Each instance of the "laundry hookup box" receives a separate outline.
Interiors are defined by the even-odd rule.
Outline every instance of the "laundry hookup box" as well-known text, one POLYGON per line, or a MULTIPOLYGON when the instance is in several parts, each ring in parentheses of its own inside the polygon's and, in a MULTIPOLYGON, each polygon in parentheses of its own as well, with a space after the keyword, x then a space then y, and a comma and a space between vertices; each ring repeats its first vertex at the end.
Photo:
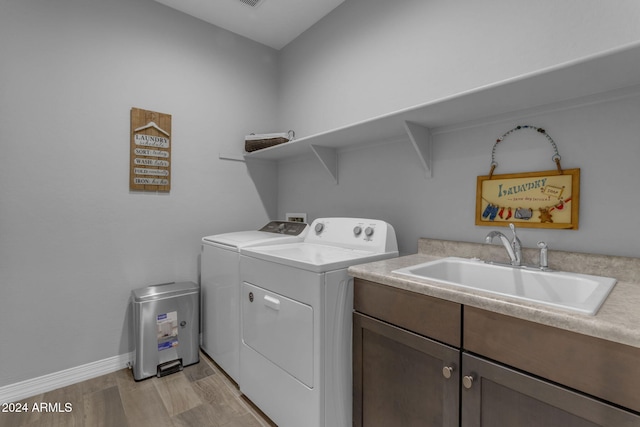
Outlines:
POLYGON ((132 326, 135 346, 132 367, 135 381, 154 376, 159 377, 180 371, 186 366, 199 362, 199 307, 200 287, 192 282, 172 282, 135 289, 131 294, 132 316, 132 326))

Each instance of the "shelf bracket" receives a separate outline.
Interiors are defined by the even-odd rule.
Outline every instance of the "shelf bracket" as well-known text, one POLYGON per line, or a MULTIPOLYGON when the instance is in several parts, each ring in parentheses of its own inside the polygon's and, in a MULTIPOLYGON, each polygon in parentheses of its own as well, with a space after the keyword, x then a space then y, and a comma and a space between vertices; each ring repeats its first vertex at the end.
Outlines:
POLYGON ((338 160, 337 149, 329 147, 320 146, 316 145, 310 145, 311 149, 318 159, 322 164, 327 171, 332 177, 336 184, 338 184, 338 160))
POLYGON ((432 178, 432 139, 430 129, 423 126, 409 121, 404 122, 405 129, 413 146, 416 151, 425 171, 425 178, 432 178))
POLYGON ((241 162, 245 162, 245 157, 241 154, 237 154, 219 153, 219 159, 225 160, 229 160, 241 162))

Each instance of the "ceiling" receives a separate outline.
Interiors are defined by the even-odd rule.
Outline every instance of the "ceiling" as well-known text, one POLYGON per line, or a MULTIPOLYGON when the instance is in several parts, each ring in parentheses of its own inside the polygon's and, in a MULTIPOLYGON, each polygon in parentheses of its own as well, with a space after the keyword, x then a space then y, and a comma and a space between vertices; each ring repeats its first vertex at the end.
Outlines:
POLYGON ((188 14, 225 29, 276 49, 281 49, 343 2, 345 0, 154 0, 160 3, 188 14))

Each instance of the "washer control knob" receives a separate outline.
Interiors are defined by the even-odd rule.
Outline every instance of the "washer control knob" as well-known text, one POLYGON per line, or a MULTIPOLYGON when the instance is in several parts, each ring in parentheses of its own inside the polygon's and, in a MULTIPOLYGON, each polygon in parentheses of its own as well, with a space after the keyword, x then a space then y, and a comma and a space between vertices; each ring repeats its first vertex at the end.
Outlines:
POLYGON ((355 226, 353 230, 353 232, 355 236, 359 236, 362 232, 362 227, 358 226, 355 226))
POLYGON ((281 234, 285 229, 285 225, 284 223, 280 223, 278 227, 278 230, 281 234))
POLYGON ((322 223, 317 223, 315 226, 315 232, 319 234, 320 233, 322 232, 324 228, 324 224, 322 223))
POLYGON ((374 233, 374 228, 370 227, 366 227, 365 231, 365 235, 368 237, 371 237, 374 233))

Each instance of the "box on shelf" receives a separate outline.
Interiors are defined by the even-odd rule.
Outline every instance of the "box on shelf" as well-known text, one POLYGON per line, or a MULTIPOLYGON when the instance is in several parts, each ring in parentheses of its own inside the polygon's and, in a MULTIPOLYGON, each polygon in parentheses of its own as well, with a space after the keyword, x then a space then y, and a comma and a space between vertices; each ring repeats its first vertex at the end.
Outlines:
POLYGON ((295 132, 291 130, 285 133, 254 134, 246 135, 245 138, 245 151, 250 152, 266 148, 294 140, 295 132))

